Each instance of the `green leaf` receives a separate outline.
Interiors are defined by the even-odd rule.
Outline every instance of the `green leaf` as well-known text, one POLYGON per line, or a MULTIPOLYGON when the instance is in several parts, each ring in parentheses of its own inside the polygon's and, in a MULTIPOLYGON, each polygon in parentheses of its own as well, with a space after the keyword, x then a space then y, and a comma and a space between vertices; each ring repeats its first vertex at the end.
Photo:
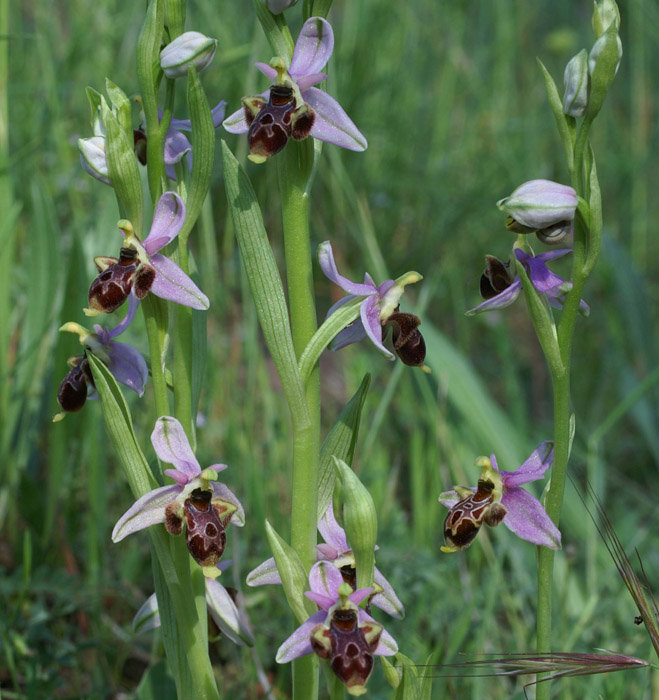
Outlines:
POLYGON ((182 34, 184 30, 186 13, 186 0, 165 0, 165 13, 171 42, 173 40, 182 34))
POLYGON ((351 466, 356 445, 362 411, 371 380, 371 375, 366 373, 359 388, 345 407, 328 433, 322 445, 320 455, 318 497, 318 521, 322 516, 330 503, 333 493, 336 474, 332 458, 334 456, 351 466))
POLYGON ((358 319, 360 315, 360 307, 365 297, 360 296, 346 303, 331 314, 312 336, 300 357, 299 364, 299 369, 302 381, 306 384, 313 369, 322 353, 339 332, 358 319))
POLYGON ((373 500, 369 492, 349 466, 342 460, 333 457, 333 462, 341 483, 341 498, 343 505, 343 518, 347 541, 354 554, 357 579, 357 588, 364 588, 373 586, 373 574, 375 563, 375 548, 377 540, 377 515, 373 500))
POLYGON ((95 387, 99 395, 104 418, 109 435, 135 498, 140 497, 158 485, 152 475, 147 462, 140 448, 135 435, 129 409, 118 385, 108 368, 89 351, 87 357, 92 371, 95 387))
POLYGON ((282 283, 273 253, 264 226, 261 211, 253 189, 248 177, 224 141, 222 143, 224 177, 229 207, 231 211, 243 263, 254 301, 261 328, 281 381, 294 425, 298 428, 311 424, 306 402, 305 389, 299 371, 293 344, 287 306, 282 283))
POLYGON ((587 173, 589 188, 589 208, 590 214, 589 221, 587 257, 584 266, 584 272, 587 276, 592 270, 600 253, 603 224, 602 211, 602 201, 594 153, 590 147, 588 160, 590 167, 587 173))
POLYGON ((186 200, 186 216, 179 237, 186 242, 189 235, 200 214, 210 183, 213 167, 215 147, 215 130, 210 108, 198 74, 192 65, 188 70, 188 81, 187 98, 192 130, 193 162, 189 188, 186 200))
POLYGON ((568 120, 563 110, 563 103, 555 83, 552 77, 540 59, 537 59, 541 69, 549 102, 551 108, 555 119, 558 131, 564 147, 568 168, 571 173, 574 163, 574 144, 575 140, 574 125, 574 119, 568 120))
POLYGON ((129 140, 133 138, 132 115, 131 103, 124 91, 106 77, 106 90, 114 108, 113 111, 117 118, 119 124, 129 138, 129 140))
POLYGON ((161 700, 176 697, 176 687, 173 678, 168 673, 166 660, 162 659, 148 669, 143 675, 135 694, 136 700, 161 700))
POLYGON ((110 109, 105 107, 103 114, 103 120, 106 131, 106 156, 109 178, 114 188, 118 200, 126 218, 130 220, 138 236, 142 237, 143 225, 143 193, 137 158, 134 153, 133 144, 110 109))
POLYGON ((97 116, 102 107, 104 100, 102 95, 92 87, 87 87, 86 92, 90 107, 91 115, 91 126, 93 131, 97 116))
POLYGON ((313 611, 309 600, 304 596, 304 592, 308 587, 308 582, 304 567, 295 550, 282 539, 266 519, 265 526, 269 543, 282 583, 289 606, 300 623, 306 621, 313 611))
POLYGON ((415 666, 408 657, 398 652, 395 656, 396 665, 402 665, 402 673, 401 682, 393 696, 393 700, 420 700, 421 696, 420 688, 416 673, 415 666))
POLYGON ((258 19, 269 42, 275 55, 280 57, 289 65, 292 59, 294 48, 294 43, 287 25, 283 14, 275 15, 267 8, 262 0, 253 0, 253 6, 258 19))

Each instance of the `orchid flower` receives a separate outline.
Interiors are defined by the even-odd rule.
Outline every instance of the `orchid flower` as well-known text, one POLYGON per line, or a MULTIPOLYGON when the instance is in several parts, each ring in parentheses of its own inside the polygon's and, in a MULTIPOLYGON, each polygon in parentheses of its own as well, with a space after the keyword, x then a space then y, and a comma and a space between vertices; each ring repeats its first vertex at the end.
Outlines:
POLYGON ((89 288, 89 308, 83 311, 90 316, 112 312, 119 308, 131 294, 141 301, 150 291, 160 297, 196 309, 209 309, 209 300, 181 268, 168 258, 157 252, 177 237, 185 219, 185 205, 179 195, 173 192, 166 192, 161 197, 156 208, 151 229, 146 239, 142 243, 134 232, 130 221, 122 220, 117 224, 125 237, 119 259, 106 256, 97 257, 94 261, 100 273, 89 288))
POLYGON ((277 663, 286 663, 313 652, 322 658, 328 659, 332 670, 345 685, 350 695, 362 695, 373 667, 373 655, 392 656, 399 650, 394 639, 358 605, 372 594, 373 588, 366 588, 353 591, 350 585, 344 582, 340 572, 329 562, 321 561, 312 566, 309 576, 310 590, 304 594, 321 608, 306 620, 279 648, 276 657, 277 663))
POLYGON ((539 501, 520 486, 524 484, 541 478, 553 462, 553 441, 543 441, 517 470, 511 472, 499 470, 495 456, 477 458, 476 465, 483 468, 477 486, 468 488, 457 486, 453 490, 440 494, 438 501, 450 509, 444 524, 444 534, 448 546, 440 548, 445 552, 453 552, 465 549, 472 543, 484 522, 490 526, 496 526, 502 522, 521 539, 556 550, 561 548, 561 534, 539 501))
POLYGON ((230 522, 238 526, 244 525, 244 511, 240 502, 226 485, 217 481, 218 473, 228 467, 223 464, 215 464, 202 471, 179 421, 173 417, 164 416, 157 419, 151 440, 160 461, 174 465, 175 469, 167 469, 164 473, 175 480, 176 484, 157 488, 138 499, 116 524, 112 534, 113 542, 118 542, 133 533, 155 524, 164 523, 169 533, 176 535, 181 534, 184 523, 186 527, 186 543, 190 553, 203 569, 206 576, 214 578, 221 572, 216 566, 223 554, 226 542, 226 527, 230 522))
POLYGON ((383 344, 383 331, 390 323, 393 329, 393 343, 395 351, 404 363, 411 366, 423 366, 426 352, 425 342, 418 328, 421 322, 415 315, 398 311, 399 302, 406 285, 420 281, 423 277, 416 272, 409 272, 395 280, 387 280, 377 286, 367 272, 362 284, 352 282, 338 273, 330 241, 325 241, 318 246, 318 260, 323 273, 333 282, 349 294, 333 305, 327 313, 328 317, 341 306, 357 297, 364 297, 360 310, 360 319, 346 328, 337 335, 330 345, 330 349, 337 350, 368 337, 382 354, 390 360, 395 360, 394 356, 383 344))
MULTIPOLYGON (((341 574, 344 581, 350 585, 352 589, 356 590, 356 577, 355 558, 351 549, 348 545, 345 532, 338 523, 334 515, 332 501, 329 505, 318 524, 318 529, 326 543, 316 544, 317 560, 322 561, 327 561, 333 564, 341 574)), ((404 618, 404 608, 391 585, 388 581, 376 567, 374 571, 374 591, 368 602, 381 609, 393 617, 400 619, 404 618)), ((249 586, 254 587, 265 585, 281 585, 281 579, 274 558, 269 558, 248 574, 246 581, 249 586)))
POLYGON ((537 179, 522 184, 509 196, 498 201, 497 205, 500 210, 508 214, 506 226, 509 230, 520 233, 527 233, 548 228, 560 222, 568 222, 573 221, 578 202, 576 192, 572 187, 543 179, 537 179))
MULTIPOLYGON (((215 579, 206 576, 205 581, 208 612, 223 634, 238 646, 253 646, 254 640, 246 620, 240 612, 228 591, 215 579)), ((133 630, 138 634, 158 628, 161 624, 156 594, 154 593, 145 601, 136 614, 132 624, 133 630)), ((219 562, 217 568, 223 572, 230 566, 231 560, 219 562)))
POLYGON ((81 344, 85 349, 85 355, 69 358, 70 370, 61 383, 58 392, 58 401, 64 413, 56 414, 54 421, 60 421, 67 412, 74 412, 83 408, 87 398, 95 398, 93 378, 86 357, 86 350, 90 351, 106 365, 116 380, 142 396, 148 377, 148 367, 141 353, 130 345, 113 340, 129 326, 135 315, 139 302, 135 297, 131 297, 127 316, 112 330, 96 324, 93 332, 76 323, 69 322, 63 325, 59 330, 78 334, 81 344))
MULTIPOLYGON (((504 263, 489 254, 486 258, 486 267, 481 277, 480 286, 481 295, 487 300, 465 313, 469 316, 485 311, 509 307, 517 299, 522 289, 521 277, 509 272, 509 263, 504 263)), ((523 265, 535 290, 545 296, 550 305, 556 308, 562 308, 567 294, 572 288, 573 284, 552 272, 545 263, 572 253, 571 249, 554 250, 534 256, 516 247, 513 252, 518 261, 523 265)), ((580 312, 586 316, 591 312, 588 304, 582 299, 579 305, 580 312)))
POLYGON ((272 81, 271 88, 257 96, 243 98, 243 107, 228 117, 223 124, 227 131, 238 134, 247 133, 251 160, 259 163, 283 149, 291 136, 297 140, 303 140, 309 136, 353 151, 364 151, 367 146, 367 141, 336 100, 327 93, 313 86, 326 78, 328 74, 320 72, 329 60, 333 51, 334 39, 331 26, 324 18, 312 17, 304 23, 294 49, 292 61, 289 66, 281 57, 272 58, 270 64, 256 63, 256 67, 272 81))

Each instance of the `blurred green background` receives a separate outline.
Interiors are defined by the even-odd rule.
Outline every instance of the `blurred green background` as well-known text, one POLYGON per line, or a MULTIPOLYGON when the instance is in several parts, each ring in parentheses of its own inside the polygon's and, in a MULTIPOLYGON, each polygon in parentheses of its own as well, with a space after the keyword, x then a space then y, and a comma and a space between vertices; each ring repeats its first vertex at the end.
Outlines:
MULTIPOLYGON (((405 653, 419 663, 445 663, 534 649, 536 551, 503 528, 483 533, 468 553, 441 555, 443 509, 435 499, 455 483, 474 483, 474 458, 495 451, 504 469, 514 469, 552 429, 550 380, 522 301, 503 312, 466 319, 463 311, 479 303, 478 282, 486 252, 505 258, 513 242, 494 203, 533 177, 566 181, 567 174, 535 58, 539 55, 562 88, 562 70, 571 56, 593 43, 589 1, 336 0, 330 14, 337 42, 327 85, 370 141, 364 155, 324 147, 312 201, 312 244, 331 239, 341 272, 356 280, 367 270, 378 280, 416 268, 426 279, 404 298, 404 307, 422 313, 432 375, 384 361, 367 343, 322 357, 324 426, 329 427, 368 371, 373 375, 354 467, 373 494, 379 514, 378 563, 408 608, 405 621, 383 621, 405 653)), ((0 243, 4 268, 0 276, 0 690, 5 698, 83 698, 168 697, 158 635, 134 636, 129 623, 152 587, 148 540, 138 535, 113 546, 110 529, 132 500, 106 436, 97 402, 57 424, 51 422, 67 357, 80 351, 75 337, 56 332, 63 321, 81 321, 95 256, 118 250, 117 210, 113 191, 87 176, 79 166, 76 138, 91 135, 85 86, 102 90, 107 76, 132 95, 137 91, 134 54, 145 3, 114 0, 0 0, 2 31, 0 50, 0 243)), ((592 315, 577 322, 573 398, 577 429, 571 469, 587 472, 627 550, 637 546, 651 581, 659 575, 656 481, 659 469, 657 338, 659 181, 657 122, 659 6, 655 0, 622 0, 623 62, 592 134, 604 200, 604 246, 601 260, 585 291, 592 315)), ((200 463, 227 462, 226 480, 247 507, 248 524, 230 532, 228 554, 235 562, 222 581, 241 590, 258 642, 253 652, 219 639, 211 651, 227 698, 266 698, 260 679, 267 678, 277 698, 288 698, 290 668, 274 664, 274 652, 295 626, 278 588, 246 589, 244 575, 268 555, 263 526, 266 516, 280 532, 288 531, 290 452, 287 410, 260 334, 234 241, 218 161, 210 197, 191 241, 211 308, 208 317, 208 362, 198 435, 200 463)), ((635 608, 572 486, 568 487, 555 580, 555 649, 565 651, 613 650, 655 660, 644 627, 634 625, 635 608)), ((267 85, 251 64, 272 55, 247 0, 189 3, 187 26, 220 39, 216 59, 202 77, 211 105, 224 98, 236 110, 241 96, 262 91, 267 85)), ((649 670, 554 682, 555 697, 659 698, 659 677, 649 670)), ((522 684, 511 679, 437 678, 433 698, 523 698, 522 684)), ((248 166, 275 251, 283 259, 275 165, 248 166)), ((147 458, 154 459, 148 440, 154 418, 149 389, 142 400, 128 397, 147 458)), ((342 294, 317 271, 319 315, 342 294)), ((391 692, 378 668, 369 683, 371 698, 389 698, 391 692)), ((217 131, 244 160, 246 139, 217 131)), ((146 352, 146 339, 136 323, 125 337, 146 352)), ((302 24, 300 5, 287 12, 294 34, 302 24)), ((555 267, 569 275, 569 260, 555 267)))

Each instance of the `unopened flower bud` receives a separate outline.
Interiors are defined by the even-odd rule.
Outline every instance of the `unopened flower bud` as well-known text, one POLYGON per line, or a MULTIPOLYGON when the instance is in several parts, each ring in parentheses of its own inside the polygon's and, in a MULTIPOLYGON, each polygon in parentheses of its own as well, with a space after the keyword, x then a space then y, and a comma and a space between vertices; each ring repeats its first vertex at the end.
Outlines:
POLYGON ((171 79, 185 77, 189 66, 194 66, 199 73, 209 65, 213 58, 217 47, 217 40, 208 37, 198 32, 190 31, 182 34, 164 48, 160 54, 160 65, 166 76, 171 79))
POLYGON ((584 115, 588 102, 589 82, 588 59, 588 53, 584 48, 568 62, 564 74, 565 91, 563 99, 563 106, 565 114, 574 117, 580 117, 584 115))
POLYGON ((109 178, 105 148, 105 137, 101 136, 94 136, 86 139, 78 139, 78 147, 81 154, 80 160, 83 169, 94 178, 108 185, 112 184, 109 178))
POLYGON ((264 3, 270 12, 276 15, 282 13, 283 11, 296 4, 297 0, 264 0, 264 3))
POLYGON ((615 0, 600 0, 599 2, 595 1, 592 19, 592 25, 596 38, 601 37, 613 23, 619 32, 620 26, 620 13, 615 0))
POLYGON ((608 29, 594 44, 589 55, 590 91, 590 97, 587 109, 586 116, 592 119, 598 114, 611 84, 618 70, 623 52, 622 45, 618 32, 614 23, 608 29))
POLYGON ((498 208, 510 216, 517 223, 531 230, 543 229, 562 221, 573 221, 578 201, 575 190, 569 186, 546 180, 539 179, 526 182, 520 186, 509 196, 497 202, 498 208))

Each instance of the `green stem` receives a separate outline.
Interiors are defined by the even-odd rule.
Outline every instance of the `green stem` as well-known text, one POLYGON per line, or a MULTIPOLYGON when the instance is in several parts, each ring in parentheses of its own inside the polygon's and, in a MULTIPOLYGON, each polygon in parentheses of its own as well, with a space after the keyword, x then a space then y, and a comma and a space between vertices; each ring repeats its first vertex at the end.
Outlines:
MULTIPOLYGON (((312 144, 309 140, 303 143, 291 142, 279 158, 279 173, 289 302, 293 343, 298 360, 317 328, 312 269, 312 259, 309 229, 309 194, 305 191, 313 159, 312 144)), ((317 366, 310 374, 306 387, 306 399, 311 420, 309 425, 294 426, 291 533, 291 544, 308 572, 315 558, 317 519, 317 499, 320 441, 320 392, 319 371, 317 366)), ((294 699, 307 700, 317 697, 318 685, 317 659, 313 656, 294 661, 294 699)))
MULTIPOLYGON (((173 336, 174 364, 173 371, 173 379, 175 406, 175 416, 182 424, 191 444, 195 445, 194 422, 193 424, 191 387, 192 379, 192 309, 177 304, 175 312, 176 320, 173 336)), ((184 241, 179 239, 178 245, 179 265, 184 272, 188 275, 188 254, 187 247, 184 241)))

